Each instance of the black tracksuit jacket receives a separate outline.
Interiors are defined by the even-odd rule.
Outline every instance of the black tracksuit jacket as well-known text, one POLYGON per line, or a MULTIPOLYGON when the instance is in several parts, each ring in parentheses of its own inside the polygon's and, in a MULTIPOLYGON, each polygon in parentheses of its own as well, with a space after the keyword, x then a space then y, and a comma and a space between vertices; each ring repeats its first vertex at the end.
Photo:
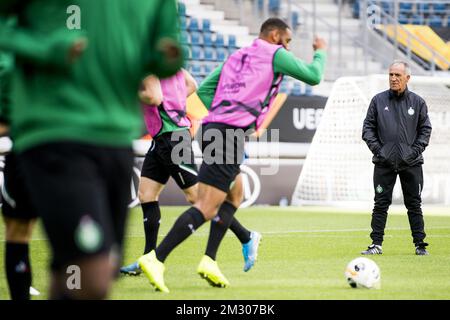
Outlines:
POLYGON ((390 90, 385 91, 374 96, 369 106, 368 111, 363 126, 362 137, 374 155, 372 161, 374 164, 385 167, 389 167, 397 172, 416 165, 423 164, 423 158, 422 154, 429 142, 432 129, 428 114, 428 109, 424 100, 416 94, 407 89, 402 94, 398 96, 390 90))

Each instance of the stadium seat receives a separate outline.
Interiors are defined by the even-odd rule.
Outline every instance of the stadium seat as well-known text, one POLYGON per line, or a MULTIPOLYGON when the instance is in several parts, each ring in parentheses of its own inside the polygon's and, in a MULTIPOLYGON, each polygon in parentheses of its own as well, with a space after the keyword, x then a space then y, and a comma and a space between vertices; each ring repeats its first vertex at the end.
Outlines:
POLYGON ((203 32, 211 32, 211 21, 208 19, 203 19, 202 24, 203 32))
POLYGON ((199 23, 197 19, 195 18, 190 18, 190 21, 188 25, 188 31, 201 31, 199 27, 199 23))
POLYGON ((431 27, 442 27, 442 20, 441 16, 437 15, 433 15, 429 17, 428 25, 431 27))
POLYGON ((217 47, 224 47, 224 38, 222 34, 218 33, 216 34, 215 45, 217 47))
POLYGON ((300 96, 302 95, 302 91, 301 84, 299 82, 295 82, 293 86, 291 91, 291 95, 296 96, 300 96))
POLYGON ((269 5, 268 3, 269 8, 269 12, 272 14, 278 14, 279 11, 281 7, 281 1, 279 0, 269 0, 269 5))
POLYGON ((306 85, 305 88, 305 95, 308 96, 312 96, 313 94, 313 87, 308 85, 306 85))
POLYGON ((408 24, 409 22, 409 21, 408 17, 404 14, 399 14, 398 18, 398 22, 401 24, 408 24))
POLYGON ((189 46, 185 44, 183 44, 182 47, 182 49, 185 59, 191 59, 192 57, 192 55, 191 50, 189 46))
POLYGON ((202 69, 200 64, 194 63, 191 67, 191 72, 193 76, 201 76, 202 74, 202 69))
POLYGON ((192 45, 202 45, 203 43, 202 35, 201 33, 197 31, 194 31, 190 33, 190 40, 192 45))
POLYGON ((205 47, 209 47, 213 46, 212 33, 210 32, 204 32, 203 35, 203 44, 205 47))
POLYGON ((207 64, 205 65, 204 66, 204 70, 206 75, 209 75, 214 69, 211 65, 207 64))
POLYGON ((181 32, 181 36, 180 40, 181 44, 189 44, 190 42, 190 37, 189 33, 185 30, 182 30, 181 32))
POLYGON ((352 15, 354 19, 359 19, 360 15, 360 2, 357 0, 355 1, 354 2, 352 8, 352 15))
POLYGON ((383 11, 389 14, 391 14, 393 11, 393 7, 392 2, 385 1, 381 1, 381 7, 383 11))
POLYGON ((414 14, 412 18, 411 23, 415 25, 422 25, 424 24, 424 20, 423 16, 418 14, 414 14))
POLYGON ((293 11, 291 15, 291 24, 293 29, 296 30, 297 30, 297 29, 300 24, 299 17, 299 13, 297 11, 293 11))
POLYGON ((280 86, 279 92, 282 93, 289 93, 289 87, 287 81, 282 81, 282 82, 280 86))
POLYGON ((218 61, 222 62, 226 60, 228 53, 226 49, 224 48, 218 48, 216 51, 217 57, 217 61, 218 61))
POLYGON ((201 47, 199 46, 192 46, 191 55, 191 59, 196 60, 202 60, 203 58, 203 52, 201 47))
POLYGON ((400 2, 399 5, 399 12, 402 14, 411 14, 413 11, 413 3, 409 2, 400 2))
POLYGON ((179 19, 180 23, 180 29, 182 30, 186 30, 187 28, 187 20, 185 16, 181 16, 179 17, 180 21, 179 19))
POLYGON ((204 60, 207 61, 216 61, 215 52, 215 50, 211 47, 205 47, 204 54, 204 60))
POLYGON ((419 2, 421 3, 417 3, 417 7, 418 11, 420 14, 424 14, 429 13, 431 8, 429 3, 423 2, 419 2))
POLYGON ((445 14, 447 13, 446 4, 442 3, 434 3, 433 6, 433 12, 436 14, 445 14))
POLYGON ((178 14, 181 16, 185 16, 186 14, 186 5, 182 2, 178 1, 178 14))
POLYGON ((229 35, 228 38, 228 47, 233 47, 234 49, 237 45, 236 44, 236 36, 234 35, 229 35))
POLYGON ((447 18, 447 27, 450 27, 450 14, 447 18))

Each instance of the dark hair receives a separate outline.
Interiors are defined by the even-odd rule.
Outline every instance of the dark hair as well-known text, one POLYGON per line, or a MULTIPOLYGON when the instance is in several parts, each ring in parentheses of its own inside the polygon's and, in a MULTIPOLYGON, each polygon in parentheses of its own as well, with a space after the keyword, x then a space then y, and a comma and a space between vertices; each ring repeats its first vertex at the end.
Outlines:
POLYGON ((285 31, 286 29, 290 29, 289 25, 285 22, 282 20, 278 18, 268 18, 262 25, 260 31, 260 33, 266 35, 270 32, 274 30, 280 30, 285 31))

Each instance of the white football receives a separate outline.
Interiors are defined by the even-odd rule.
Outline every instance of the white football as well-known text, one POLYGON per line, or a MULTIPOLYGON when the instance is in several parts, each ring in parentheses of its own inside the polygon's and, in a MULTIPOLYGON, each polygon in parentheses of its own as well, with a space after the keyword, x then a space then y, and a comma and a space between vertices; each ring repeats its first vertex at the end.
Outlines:
POLYGON ((373 260, 363 257, 359 257, 351 261, 347 266, 345 272, 345 277, 347 281, 352 288, 374 288, 379 289, 381 285, 381 274, 380 270, 378 266, 373 260))

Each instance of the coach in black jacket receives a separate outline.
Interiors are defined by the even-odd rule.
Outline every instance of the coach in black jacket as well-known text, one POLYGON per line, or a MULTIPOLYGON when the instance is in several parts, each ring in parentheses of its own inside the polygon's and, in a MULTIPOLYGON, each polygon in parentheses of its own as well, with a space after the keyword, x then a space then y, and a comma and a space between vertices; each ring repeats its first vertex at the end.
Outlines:
POLYGON ((421 207, 421 192, 423 188, 423 174, 422 170, 423 158, 422 154, 429 142, 432 129, 428 114, 427 106, 424 100, 416 94, 408 90, 407 85, 411 73, 408 64, 402 61, 394 61, 389 69, 389 78, 390 90, 379 93, 371 101, 363 126, 363 132, 362 137, 373 154, 374 172, 375 205, 373 210, 371 223, 372 231, 370 235, 373 242, 362 254, 381 254, 388 209, 392 201, 392 193, 398 174, 401 182, 405 205, 408 211, 408 216, 417 255, 427 255, 424 227, 424 222, 421 207))

